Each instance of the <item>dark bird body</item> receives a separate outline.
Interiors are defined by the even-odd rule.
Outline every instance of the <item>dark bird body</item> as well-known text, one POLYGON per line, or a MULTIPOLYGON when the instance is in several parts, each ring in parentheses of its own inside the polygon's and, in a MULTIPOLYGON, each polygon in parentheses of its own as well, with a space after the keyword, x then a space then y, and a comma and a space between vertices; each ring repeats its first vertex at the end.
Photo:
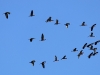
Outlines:
POLYGON ((31 10, 30 17, 35 16, 33 13, 33 10, 31 10))
POLYGON ((95 37, 93 34, 93 32, 90 32, 92 33, 88 36, 91 37, 95 37))
POLYGON ((91 26, 91 31, 93 31, 93 28, 97 25, 95 24, 91 26))
POLYGON ((4 13, 7 19, 8 19, 8 14, 10 14, 10 12, 6 12, 4 13))
POLYGON ((56 58, 58 57, 56 55, 55 58, 54 62, 56 61, 60 61, 56 58))
POLYGON ((92 56, 94 56, 99 53, 97 52, 96 52, 92 54, 94 55, 92 56))
POLYGON ((37 61, 33 60, 30 62, 28 63, 31 63, 34 67, 34 63, 37 61))
POLYGON ((46 61, 41 62, 43 63, 39 63, 42 64, 42 67, 45 68, 45 65, 46 61))
POLYGON ((92 44, 88 44, 87 47, 91 47, 94 43, 90 43, 92 44))
POLYGON ((85 22, 84 22, 80 25, 82 26, 86 26, 85 22))
POLYGON ((72 52, 74 52, 78 51, 77 48, 74 48, 72 52))
POLYGON ((47 39, 44 39, 44 34, 42 33, 40 42, 41 41, 45 41, 47 39))
POLYGON ((50 19, 53 17, 49 17, 45 22, 50 22, 55 20, 50 19))
POLYGON ((67 59, 66 56, 67 55, 63 56, 61 60, 63 59, 67 59))
POLYGON ((66 27, 67 29, 70 24, 71 23, 69 23, 64 24, 66 27))
POLYGON ((57 18, 56 21, 55 25, 56 25, 60 24, 57 18))
POLYGON ((30 40, 29 38, 30 42, 34 41, 32 40, 36 38, 30 38, 30 40))
POLYGON ((100 40, 97 41, 93 43, 96 45, 97 45, 98 42, 99 44, 100 40))
POLYGON ((83 51, 82 49, 78 55, 77 54, 78 58, 78 60, 80 56, 83 55, 83 51))
POLYGON ((89 58, 91 58, 92 55, 93 57, 93 52, 89 54, 88 57, 89 58))
POLYGON ((84 49, 87 45, 87 44, 86 42, 82 48, 84 49))

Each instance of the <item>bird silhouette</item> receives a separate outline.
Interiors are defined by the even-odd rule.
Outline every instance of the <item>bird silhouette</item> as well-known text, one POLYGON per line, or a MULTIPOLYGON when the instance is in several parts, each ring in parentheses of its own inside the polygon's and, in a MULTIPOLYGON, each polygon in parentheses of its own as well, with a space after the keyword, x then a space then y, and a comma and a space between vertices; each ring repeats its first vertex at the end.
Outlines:
POLYGON ((30 42, 34 41, 32 40, 36 38, 30 38, 30 40, 29 38, 30 42))
POLYGON ((96 53, 97 48, 93 48, 94 53, 96 53))
POLYGON ((83 55, 83 50, 81 50, 77 56, 78 56, 78 60, 80 56, 83 55))
POLYGON ((85 22, 82 22, 81 26, 86 26, 85 22))
POLYGON ((91 58, 92 55, 93 57, 93 52, 89 54, 88 57, 89 58, 91 58))
POLYGON ((44 39, 44 34, 42 33, 40 42, 41 41, 45 41, 47 39, 44 39))
POLYGON ((77 48, 74 48, 73 51, 70 52, 74 52, 78 51, 77 48))
POLYGON ((44 69, 45 67, 45 65, 46 61, 41 62, 43 63, 39 63, 41 64, 44 69))
POLYGON ((56 21, 55 25, 56 25, 60 24, 57 18, 56 21))
POLYGON ((55 20, 50 19, 53 17, 49 17, 45 22, 50 22, 55 20))
POLYGON ((93 45, 95 43, 90 43, 92 44, 88 44, 87 47, 89 47, 93 45))
POLYGON ((28 63, 31 63, 34 67, 34 63, 37 61, 33 60, 30 62, 28 63))
POLYGON ((33 13, 33 10, 31 10, 30 17, 35 16, 33 13))
POLYGON ((70 24, 71 23, 69 23, 64 24, 66 27, 67 29, 70 24))
POLYGON ((97 41, 93 43, 96 45, 97 45, 98 42, 99 44, 100 40, 97 41))
POLYGON ((91 26, 91 31, 93 31, 93 28, 97 25, 95 24, 91 26))
POLYGON ((86 42, 82 48, 84 49, 87 45, 87 44, 86 42))
POLYGON ((8 19, 8 14, 10 14, 10 12, 6 12, 4 13, 6 18, 8 19))
POLYGON ((60 61, 56 58, 58 57, 55 55, 55 59, 54 62, 56 61, 60 61))
POLYGON ((92 33, 88 36, 91 37, 95 37, 93 34, 93 32, 90 32, 92 33))
POLYGON ((63 59, 67 59, 65 54, 61 59, 62 60, 63 59))
POLYGON ((93 45, 91 45, 90 48, 90 50, 93 50, 93 45))
POLYGON ((92 56, 94 56, 99 53, 97 52, 96 52, 92 54, 94 55, 92 56))

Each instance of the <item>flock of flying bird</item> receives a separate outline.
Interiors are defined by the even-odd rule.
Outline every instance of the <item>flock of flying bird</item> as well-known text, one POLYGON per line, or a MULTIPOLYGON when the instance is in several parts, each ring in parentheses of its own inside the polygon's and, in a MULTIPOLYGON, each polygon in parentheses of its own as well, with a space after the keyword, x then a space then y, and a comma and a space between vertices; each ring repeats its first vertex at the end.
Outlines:
MULTIPOLYGON (((96 52, 97 48, 94 48, 93 45, 97 45, 100 41, 99 39, 98 41, 94 41, 96 42, 90 44, 86 43, 83 45, 82 49, 86 49, 85 48, 85 47, 90 48, 90 50, 94 51, 92 52, 88 55, 88 58, 91 58, 91 56, 95 56, 98 52, 97 51, 96 52)), ((41 41, 45 41, 47 39, 44 38, 44 34, 42 33, 40 42, 41 41)), ((78 55, 78 59, 82 54, 83 56, 84 51, 83 53, 83 50, 82 50, 78 53, 77 57, 78 55)), ((53 17, 49 17, 45 22, 50 22, 55 20, 50 19, 53 17)), ((4 13, 7 19, 8 19, 8 14, 9 16, 10 12, 6 12, 4 13)), ((42 67, 45 68, 45 65, 46 61, 44 61, 39 64, 42 64, 42 67)), ((96 25, 97 24, 93 24, 91 27, 91 31, 94 31, 93 30, 96 25)), ((35 16, 33 13, 33 10, 31 10, 30 17, 35 16)), ((34 63, 37 61, 33 60, 30 62, 28 63, 31 63, 34 67, 34 63)), ((67 29, 70 24, 71 23, 65 23, 67 24, 63 24, 67 27, 67 29)), ((56 25, 60 24, 57 18, 55 24, 56 25)), ((90 32, 92 33, 88 36, 91 37, 95 37, 93 34, 93 32, 90 32)), ((74 48, 73 51, 70 52, 74 52, 78 51, 77 48, 74 48)), ((61 59, 62 60, 63 59, 67 59, 65 54, 61 59)), ((56 61, 60 61, 56 58, 58 57, 55 55, 55 59, 54 62, 56 61)), ((82 26, 86 26, 85 22, 84 22, 80 25, 82 26)), ((31 43, 35 38, 30 38, 31 39, 29 39, 31 43)))

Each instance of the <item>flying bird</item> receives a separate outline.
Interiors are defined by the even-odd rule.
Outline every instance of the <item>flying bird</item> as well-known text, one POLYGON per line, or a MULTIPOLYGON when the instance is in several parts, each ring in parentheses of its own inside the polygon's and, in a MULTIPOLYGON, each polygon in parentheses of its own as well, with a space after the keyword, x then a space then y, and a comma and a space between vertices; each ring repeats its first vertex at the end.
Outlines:
POLYGON ((87 44, 86 42, 82 48, 84 49, 87 45, 87 44))
POLYGON ((61 60, 63 59, 67 59, 66 56, 67 55, 63 56, 61 60))
POLYGON ((40 42, 41 41, 47 40, 45 39, 44 38, 44 34, 42 33, 40 42))
POLYGON ((92 56, 94 56, 99 53, 97 52, 96 52, 92 54, 94 55, 92 56))
POLYGON ((90 50, 93 50, 93 45, 91 45, 90 48, 90 50))
POLYGON ((96 45, 97 45, 98 42, 99 44, 100 40, 97 41, 93 43, 96 45))
POLYGON ((95 37, 93 34, 93 32, 90 32, 92 33, 88 36, 91 37, 95 37))
POLYGON ((50 19, 53 17, 49 17, 45 22, 50 22, 55 20, 50 19))
POLYGON ((37 61, 33 60, 30 62, 28 63, 31 63, 34 67, 34 63, 37 61))
POLYGON ((93 31, 93 28, 97 25, 95 24, 91 26, 91 31, 93 31))
POLYGON ((81 26, 86 26, 85 22, 82 22, 81 26))
POLYGON ((90 43, 92 44, 88 44, 87 47, 89 47, 93 45, 95 43, 90 43))
POLYGON ((91 58, 92 55, 93 57, 93 52, 89 54, 88 57, 89 58, 91 58))
POLYGON ((78 51, 77 48, 74 48, 73 51, 70 52, 74 52, 78 51))
POLYGON ((45 65, 46 61, 41 62, 43 63, 39 63, 41 64, 44 69, 45 67, 45 65))
POLYGON ((56 61, 60 61, 56 58, 58 57, 55 55, 55 59, 54 62, 56 61))
POLYGON ((4 13, 7 19, 8 19, 8 14, 10 14, 10 12, 6 12, 4 13))
POLYGON ((83 50, 81 50, 77 56, 78 56, 78 60, 80 56, 83 55, 83 50))
POLYGON ((33 10, 31 10, 30 17, 35 16, 33 13, 33 10))
POLYGON ((67 29, 70 24, 71 23, 69 23, 64 24, 66 27, 67 29))
POLYGON ((36 38, 30 38, 30 40, 29 38, 30 42, 34 41, 32 40, 36 38))
POLYGON ((56 25, 60 24, 57 18, 56 21, 55 25, 56 25))

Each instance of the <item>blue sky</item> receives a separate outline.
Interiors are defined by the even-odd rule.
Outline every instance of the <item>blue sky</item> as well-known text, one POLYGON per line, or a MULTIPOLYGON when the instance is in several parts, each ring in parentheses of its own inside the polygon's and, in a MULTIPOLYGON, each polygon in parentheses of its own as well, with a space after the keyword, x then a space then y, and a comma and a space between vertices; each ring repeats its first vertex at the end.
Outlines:
MULTIPOLYGON (((86 43, 91 43, 100 40, 99 30, 100 26, 100 0, 8 0, 1 0, 0 3, 0 31, 0 75, 88 75, 86 74, 95 75, 100 75, 100 55, 99 53, 95 56, 90 59, 86 57, 92 52, 87 48, 83 50, 84 54, 78 59, 77 55, 82 48, 82 46, 86 43), (88 37, 91 33, 90 28, 95 23, 97 24, 93 31, 93 32, 95 36, 94 38, 88 37), (11 12, 8 19, 6 19, 4 14, 3 13, 8 11, 11 12), (46 19, 51 16, 54 21, 46 23, 46 19), (41 38, 41 34, 43 33, 46 39, 46 41, 39 41, 41 38), (46 61, 45 67, 46 67, 44 70, 40 64, 42 61, 46 61), (33 67, 29 62, 32 60, 36 60, 35 66, 33 67), (29 17, 31 9, 32 10, 34 11, 35 16, 31 17, 29 17), (60 61, 58 62, 54 62, 54 58, 55 54, 57 56, 60 61), (54 25, 56 19, 58 19, 61 24, 57 25, 54 25), (81 27, 83 26, 80 26, 83 21, 85 21, 87 25, 88 26, 81 27), (32 38, 30 37, 36 38, 33 42, 29 42, 28 38, 32 38), (79 51, 74 53, 70 52, 76 47, 79 51), (66 60, 60 60, 64 55, 66 55, 68 59, 66 60), (66 28, 64 24, 68 22, 70 24, 69 28, 66 28)), ((100 42, 99 44, 94 47, 98 47, 98 52, 100 52, 100 42)))

